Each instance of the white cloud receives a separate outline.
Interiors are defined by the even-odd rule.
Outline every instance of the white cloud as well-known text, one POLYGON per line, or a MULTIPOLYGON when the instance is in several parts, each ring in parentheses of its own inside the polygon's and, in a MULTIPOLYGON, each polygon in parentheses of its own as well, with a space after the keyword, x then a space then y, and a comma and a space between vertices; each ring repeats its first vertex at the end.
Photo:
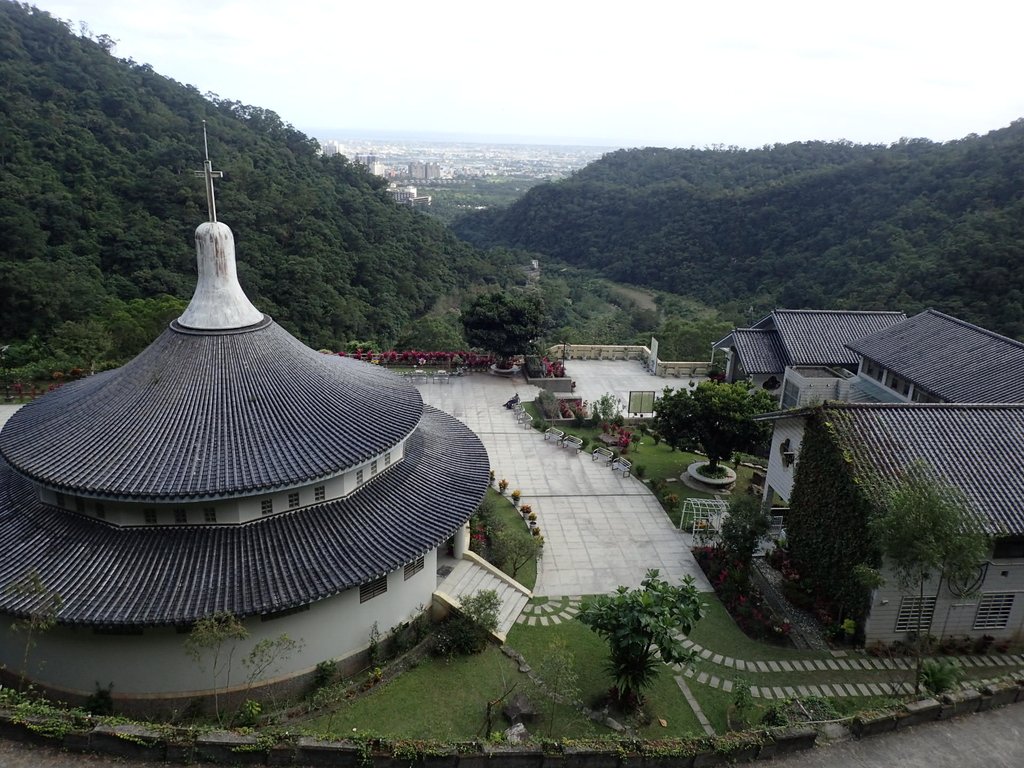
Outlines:
POLYGON ((159 72, 220 96, 270 108, 298 127, 378 128, 606 137, 627 143, 681 145, 720 143, 748 146, 812 138, 885 142, 912 135, 944 140, 1000 127, 1024 114, 1024 98, 1018 85, 1018 36, 1024 12, 1018 4, 982 0, 972 3, 867 0, 854 4, 803 1, 691 3, 655 1, 522 0, 514 5, 453 0, 372 2, 167 0, 140 5, 139 0, 39 0, 40 7, 120 40, 115 54, 151 64, 159 72))

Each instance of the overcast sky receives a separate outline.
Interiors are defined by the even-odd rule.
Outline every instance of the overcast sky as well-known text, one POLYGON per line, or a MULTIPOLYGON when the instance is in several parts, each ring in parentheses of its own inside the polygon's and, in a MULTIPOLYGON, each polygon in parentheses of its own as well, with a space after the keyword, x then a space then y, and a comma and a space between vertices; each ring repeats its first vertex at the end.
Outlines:
POLYGON ((1021 55, 1024 5, 1016 0, 933 1, 730 0, 556 0, 505 2, 482 0, 329 0, 37 0, 36 6, 116 40, 115 56, 151 64, 157 72, 221 97, 271 109, 297 128, 325 139, 351 131, 439 132, 621 146, 702 146, 716 144, 756 147, 775 142, 846 139, 859 143, 890 143, 906 136, 943 141, 999 128, 1024 115, 1021 55))

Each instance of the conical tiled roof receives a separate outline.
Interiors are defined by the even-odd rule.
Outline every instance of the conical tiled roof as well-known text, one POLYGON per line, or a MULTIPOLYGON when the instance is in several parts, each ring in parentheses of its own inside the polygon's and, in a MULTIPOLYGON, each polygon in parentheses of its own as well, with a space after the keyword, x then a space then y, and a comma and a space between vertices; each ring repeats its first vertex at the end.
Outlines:
POLYGON ((33 479, 60 490, 114 498, 167 500, 253 494, 309 482, 343 470, 391 448, 414 429, 424 408, 417 389, 400 377, 367 364, 311 350, 267 318, 253 327, 223 331, 192 331, 175 322, 152 345, 124 367, 69 384, 19 410, 0 433, 0 453, 13 467, 33 479))

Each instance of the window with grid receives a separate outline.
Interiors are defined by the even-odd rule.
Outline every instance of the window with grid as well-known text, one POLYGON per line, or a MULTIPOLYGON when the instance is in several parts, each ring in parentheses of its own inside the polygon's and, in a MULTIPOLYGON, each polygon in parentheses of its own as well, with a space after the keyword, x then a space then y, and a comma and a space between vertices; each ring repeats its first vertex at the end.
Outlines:
POLYGON ((895 627, 895 632, 913 632, 920 631, 927 632, 931 625, 936 603, 936 597, 932 596, 922 598, 914 597, 904 597, 901 601, 895 627))
POLYGON ((372 461, 371 466, 371 475, 373 475, 377 474, 378 470, 378 462, 376 459, 372 461))
POLYGON ((81 513, 85 512, 85 500, 79 497, 75 497, 75 507, 77 512, 81 513))
POLYGON ((101 519, 105 519, 105 505, 100 502, 95 502, 95 513, 97 518, 101 519))
POLYGON ((384 455, 384 461, 385 467, 390 466, 391 460, 391 454, 390 452, 384 455))
POLYGON ((314 487, 314 501, 320 502, 325 500, 325 486, 321 485, 314 487))
POLYGON ((1012 610, 1015 596, 1013 593, 1000 593, 996 594, 982 594, 978 607, 973 628, 977 630, 990 629, 1001 629, 1007 627, 1012 610))
POLYGON ((360 603, 364 603, 373 598, 387 592, 387 577, 386 575, 360 586, 360 603))
POLYGON ((425 557, 421 556, 410 563, 406 564, 404 568, 404 580, 408 580, 424 569, 425 557))
POLYGON ((267 515, 272 514, 273 510, 273 499, 262 499, 261 502, 261 515, 267 515))
POLYGON ((300 503, 300 494, 297 492, 293 492, 288 494, 288 504, 289 508, 297 508, 300 503))
POLYGON ((150 525, 157 525, 157 514, 155 509, 144 509, 144 520, 145 524, 150 525))
POLYGON ((217 521, 216 512, 215 508, 211 507, 207 507, 203 509, 204 517, 204 522, 209 523, 214 523, 217 521))
POLYGON ((363 469, 359 469, 356 474, 356 483, 361 485, 364 481, 364 473, 363 469))
POLYGON ((58 492, 56 495, 56 502, 59 507, 64 508, 66 504, 65 497, 63 493, 58 492))
POLYGON ((176 508, 174 511, 174 520, 176 524, 187 524, 187 511, 183 508, 176 508))

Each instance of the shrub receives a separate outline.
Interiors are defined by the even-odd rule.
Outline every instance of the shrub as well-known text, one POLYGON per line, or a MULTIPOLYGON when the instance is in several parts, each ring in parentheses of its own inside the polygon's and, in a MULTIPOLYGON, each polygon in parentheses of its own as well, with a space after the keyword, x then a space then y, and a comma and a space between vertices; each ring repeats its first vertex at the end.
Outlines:
POLYGON ((929 693, 936 695, 954 688, 963 676, 963 670, 954 660, 940 659, 927 659, 922 662, 919 682, 929 693))
POLYGON ((462 608, 451 614, 437 631, 435 650, 437 654, 449 659, 457 655, 469 655, 481 652, 486 646, 490 632, 496 630, 501 601, 495 590, 482 590, 472 595, 461 597, 462 608))

